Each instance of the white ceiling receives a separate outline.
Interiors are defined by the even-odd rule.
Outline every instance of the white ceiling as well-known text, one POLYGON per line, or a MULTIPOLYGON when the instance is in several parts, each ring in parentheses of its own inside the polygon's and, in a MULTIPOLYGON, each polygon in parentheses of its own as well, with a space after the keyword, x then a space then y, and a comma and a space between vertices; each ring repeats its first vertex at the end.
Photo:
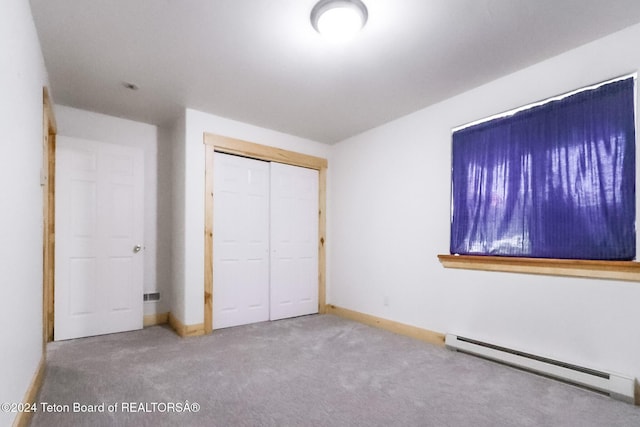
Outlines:
POLYGON ((369 20, 363 31, 349 43, 338 45, 325 42, 312 28, 308 19, 315 0, 30 0, 56 103, 160 125, 172 121, 187 107, 326 143, 334 143, 537 62, 626 27, 640 21, 640 0, 364 0, 369 10, 369 20), (141 88, 137 91, 125 90, 121 82, 133 82, 141 88))

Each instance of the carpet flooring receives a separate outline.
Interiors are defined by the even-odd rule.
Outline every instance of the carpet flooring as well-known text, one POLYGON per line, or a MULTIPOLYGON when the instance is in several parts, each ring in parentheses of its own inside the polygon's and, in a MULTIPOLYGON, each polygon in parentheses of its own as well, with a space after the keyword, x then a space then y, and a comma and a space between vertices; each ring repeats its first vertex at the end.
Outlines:
POLYGON ((80 426, 472 426, 581 426, 640 426, 640 408, 587 390, 329 315, 316 315, 219 330, 208 336, 182 339, 162 325, 138 331, 53 343, 47 347, 48 369, 39 397, 39 409, 32 420, 31 427, 80 426))

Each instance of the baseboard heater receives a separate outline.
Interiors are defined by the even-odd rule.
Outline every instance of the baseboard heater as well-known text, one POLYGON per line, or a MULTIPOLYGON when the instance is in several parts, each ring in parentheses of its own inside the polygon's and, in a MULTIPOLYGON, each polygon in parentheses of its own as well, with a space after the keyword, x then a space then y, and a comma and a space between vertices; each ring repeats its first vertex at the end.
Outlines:
POLYGON ((530 371, 567 382, 576 384, 608 395, 613 398, 631 403, 635 401, 635 379, 617 374, 595 370, 503 347, 471 339, 450 334, 446 334, 445 341, 446 348, 478 356, 530 371))

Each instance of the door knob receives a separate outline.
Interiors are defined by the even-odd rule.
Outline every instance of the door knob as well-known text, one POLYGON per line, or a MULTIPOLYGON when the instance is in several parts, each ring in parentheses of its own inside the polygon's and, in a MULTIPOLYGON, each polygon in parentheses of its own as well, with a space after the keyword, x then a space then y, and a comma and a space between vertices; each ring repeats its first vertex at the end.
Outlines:
POLYGON ((136 245, 135 247, 134 245, 133 251, 134 253, 138 253, 142 248, 141 245, 136 245))

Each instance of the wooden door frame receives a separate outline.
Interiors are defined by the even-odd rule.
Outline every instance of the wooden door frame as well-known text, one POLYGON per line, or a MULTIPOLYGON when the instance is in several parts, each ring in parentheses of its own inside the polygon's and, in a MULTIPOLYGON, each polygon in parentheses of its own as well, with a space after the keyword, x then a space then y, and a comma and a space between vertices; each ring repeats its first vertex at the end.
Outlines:
POLYGON ((44 86, 43 91, 43 151, 42 174, 43 196, 43 347, 49 342, 53 341, 54 309, 55 243, 55 151, 57 127, 51 99, 48 88, 44 86))
POLYGON ((203 140, 205 147, 205 213, 204 236, 205 243, 204 260, 204 334, 210 334, 213 329, 213 288, 214 284, 213 275, 213 210, 214 206, 213 191, 214 152, 237 155, 254 159, 275 162, 317 170, 319 174, 319 185, 318 198, 319 202, 318 223, 318 313, 326 313, 326 253, 325 249, 326 237, 326 180, 328 163, 326 159, 286 150, 204 132, 203 140))

